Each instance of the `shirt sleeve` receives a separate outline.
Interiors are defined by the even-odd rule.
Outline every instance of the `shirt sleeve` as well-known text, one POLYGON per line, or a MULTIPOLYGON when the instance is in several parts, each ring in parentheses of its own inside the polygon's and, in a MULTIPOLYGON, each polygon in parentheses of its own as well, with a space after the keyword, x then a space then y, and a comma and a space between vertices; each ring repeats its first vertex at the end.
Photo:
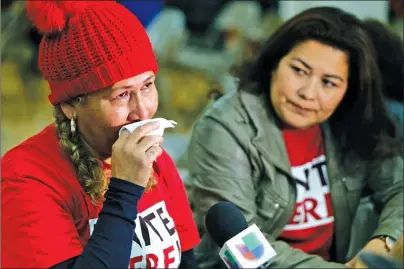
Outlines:
POLYGON ((162 156, 164 159, 164 168, 162 169, 163 175, 168 187, 173 205, 172 207, 175 211, 171 213, 174 219, 176 229, 179 235, 181 246, 181 251, 183 252, 191 249, 195 247, 200 241, 199 235, 193 216, 183 182, 173 161, 169 155, 165 151, 162 156))
POLYGON ((2 212, 1 229, 2 233, 1 246, 2 249, 1 254, 2 268, 47 268, 55 264, 81 254, 83 248, 79 240, 79 236, 71 216, 64 208, 62 198, 48 186, 32 178, 20 178, 6 179, 2 178, 1 191, 1 204, 2 212))

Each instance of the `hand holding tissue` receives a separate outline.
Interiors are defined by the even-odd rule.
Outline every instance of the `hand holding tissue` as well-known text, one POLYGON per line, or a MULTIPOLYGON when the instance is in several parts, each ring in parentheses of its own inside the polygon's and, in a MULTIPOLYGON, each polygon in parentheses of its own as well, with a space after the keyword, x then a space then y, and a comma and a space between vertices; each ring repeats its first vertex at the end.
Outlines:
POLYGON ((136 129, 141 126, 149 122, 157 121, 160 123, 160 127, 158 129, 151 132, 146 135, 156 135, 163 136, 165 128, 174 128, 177 123, 175 121, 162 118, 156 118, 154 119, 145 120, 129 124, 122 127, 119 131, 119 136, 120 136, 123 129, 126 129, 131 133, 136 129))

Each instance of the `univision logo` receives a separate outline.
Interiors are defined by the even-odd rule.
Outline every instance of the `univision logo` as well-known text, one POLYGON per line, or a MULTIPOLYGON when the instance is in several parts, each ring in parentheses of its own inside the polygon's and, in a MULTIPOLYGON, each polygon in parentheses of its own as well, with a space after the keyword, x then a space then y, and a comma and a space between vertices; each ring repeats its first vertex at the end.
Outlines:
POLYGON ((236 244, 235 246, 246 259, 251 261, 260 259, 263 256, 264 252, 264 246, 254 232, 251 232, 241 238, 243 244, 236 244))

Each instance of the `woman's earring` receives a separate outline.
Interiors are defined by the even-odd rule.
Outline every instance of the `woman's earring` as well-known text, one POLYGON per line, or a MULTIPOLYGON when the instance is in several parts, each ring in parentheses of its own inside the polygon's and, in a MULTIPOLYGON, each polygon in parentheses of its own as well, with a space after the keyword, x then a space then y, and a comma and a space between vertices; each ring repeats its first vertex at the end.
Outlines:
POLYGON ((74 113, 70 121, 71 132, 72 136, 75 136, 76 132, 76 126, 75 119, 75 115, 74 113))

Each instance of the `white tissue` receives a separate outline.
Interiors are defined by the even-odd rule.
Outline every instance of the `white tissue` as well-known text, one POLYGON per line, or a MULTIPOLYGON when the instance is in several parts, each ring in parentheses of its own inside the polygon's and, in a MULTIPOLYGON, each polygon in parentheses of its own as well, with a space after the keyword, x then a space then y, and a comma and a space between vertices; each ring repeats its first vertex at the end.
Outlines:
POLYGON ((177 123, 178 122, 172 121, 174 120, 169 120, 162 118, 154 118, 156 119, 151 119, 137 122, 123 126, 120 130, 119 132, 119 136, 120 136, 123 129, 127 129, 128 131, 132 133, 135 129, 149 122, 152 122, 157 121, 160 123, 160 127, 158 129, 151 132, 146 135, 156 135, 163 136, 165 128, 174 128, 177 123))

